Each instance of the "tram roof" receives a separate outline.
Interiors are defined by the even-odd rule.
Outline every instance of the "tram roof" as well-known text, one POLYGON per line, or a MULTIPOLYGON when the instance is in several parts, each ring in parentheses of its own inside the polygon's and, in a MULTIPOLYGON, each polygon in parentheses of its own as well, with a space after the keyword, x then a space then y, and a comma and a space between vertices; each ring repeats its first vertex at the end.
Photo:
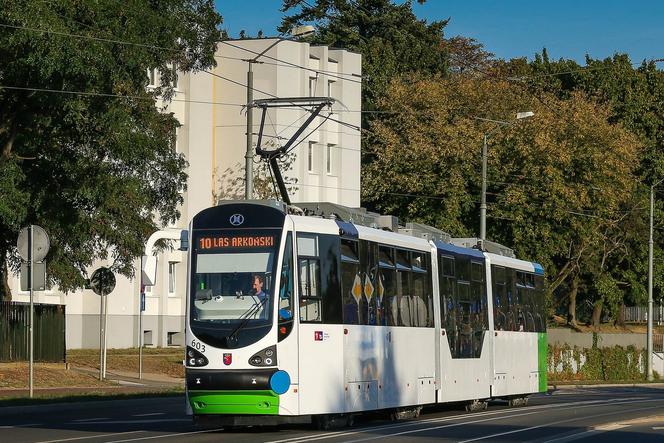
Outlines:
POLYGON ((454 245, 450 243, 446 243, 439 241, 434 241, 435 244, 438 250, 459 255, 463 255, 475 257, 484 260, 484 255, 480 250, 474 249, 466 248, 454 245))

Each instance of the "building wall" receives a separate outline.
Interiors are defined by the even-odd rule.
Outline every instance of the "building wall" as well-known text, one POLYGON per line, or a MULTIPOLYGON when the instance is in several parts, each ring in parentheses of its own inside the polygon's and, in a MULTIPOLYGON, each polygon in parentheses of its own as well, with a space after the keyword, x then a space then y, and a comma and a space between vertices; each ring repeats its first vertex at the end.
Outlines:
MULTIPOLYGON (((280 41, 260 57, 252 66, 254 91, 253 99, 304 97, 327 97, 332 85, 332 97, 339 102, 332 107, 332 118, 352 126, 352 128, 330 120, 323 121, 328 112, 324 110, 310 125, 302 142, 292 150, 293 159, 290 169, 282 172, 291 190, 291 201, 327 201, 357 208, 360 203, 360 155, 361 97, 361 55, 341 50, 332 50, 325 47, 311 47, 304 42, 280 41), (327 144, 331 146, 331 167, 329 173, 327 166, 327 144), (312 144, 312 161, 309 156, 309 143, 312 144), (321 123, 320 129, 310 132, 321 123)), ((216 56, 219 63, 215 70, 222 87, 217 89, 219 101, 231 104, 244 104, 247 100, 247 73, 249 64, 246 59, 253 58, 275 43, 276 39, 249 39, 220 43, 216 56)), ((246 114, 240 106, 223 106, 216 120, 217 133, 216 144, 218 178, 225 189, 233 190, 228 181, 243 173, 246 148, 246 114)), ((307 111, 298 107, 269 109, 264 126, 263 148, 274 149, 286 143, 309 115, 307 111)), ((261 111, 253 108, 253 145, 257 144, 257 134, 260 128, 261 111)))
MULTIPOLYGON (((247 101, 246 90, 247 62, 234 59, 254 57, 251 51, 260 52, 276 40, 270 39, 231 41, 244 49, 236 49, 220 42, 216 57, 218 65, 213 71, 180 75, 173 101, 164 106, 160 101, 156 105, 165 112, 172 112, 182 126, 178 129, 175 149, 188 161, 188 178, 179 220, 163 229, 177 231, 187 228, 194 215, 213 204, 221 189, 219 181, 242 175, 246 145, 246 112, 241 112, 247 101)), ((262 58, 264 64, 254 64, 254 87, 263 92, 255 91, 254 98, 309 96, 309 77, 317 78, 313 95, 326 95, 327 81, 334 81, 333 95, 347 107, 335 106, 335 118, 360 128, 361 81, 361 55, 290 41, 282 41, 265 54, 281 61, 262 58), (302 68, 341 74, 347 81, 302 68)), ((293 151, 295 156, 291 169, 283 174, 291 181, 297 182, 291 201, 328 201, 355 207, 359 206, 360 160, 360 132, 329 121, 293 151), (333 144, 339 148, 333 150, 334 169, 327 174, 323 147, 333 144), (309 172, 307 154, 308 141, 316 142, 315 167, 309 172)), ((181 345, 184 327, 187 267, 186 254, 179 251, 158 252, 157 279, 155 286, 146 288, 146 309, 143 315, 143 329, 146 344, 150 346, 168 346, 170 333, 171 342, 181 345), (169 268, 175 272, 175 291, 169 291, 169 268)), ((53 287, 50 291, 35 293, 35 302, 66 304, 66 340, 68 349, 99 348, 99 327, 100 297, 88 289, 66 294, 53 287)), ((140 280, 116 275, 116 287, 108 298, 108 333, 107 343, 109 348, 126 348, 139 346, 140 280)), ((265 135, 290 137, 309 113, 300 108, 272 112, 265 135)), ((15 301, 29 301, 29 293, 19 291, 19 279, 17 275, 11 284, 15 301)), ((88 270, 88 275, 101 266, 111 266, 109 261, 97 261, 88 270)), ((254 133, 258 130, 260 114, 254 110, 254 133)), ((135 260, 135 275, 140 276, 140 260, 135 260)))

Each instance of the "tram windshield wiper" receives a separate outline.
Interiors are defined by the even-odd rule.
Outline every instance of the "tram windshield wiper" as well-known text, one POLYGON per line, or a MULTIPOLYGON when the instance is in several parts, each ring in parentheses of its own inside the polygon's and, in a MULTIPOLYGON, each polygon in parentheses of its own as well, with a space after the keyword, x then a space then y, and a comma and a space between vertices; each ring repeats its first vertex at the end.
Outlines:
POLYGON ((236 328, 233 329, 227 338, 227 344, 237 343, 237 333, 243 328, 244 328, 249 321, 260 309, 264 307, 269 297, 267 296, 255 304, 243 314, 240 317, 241 321, 236 328))

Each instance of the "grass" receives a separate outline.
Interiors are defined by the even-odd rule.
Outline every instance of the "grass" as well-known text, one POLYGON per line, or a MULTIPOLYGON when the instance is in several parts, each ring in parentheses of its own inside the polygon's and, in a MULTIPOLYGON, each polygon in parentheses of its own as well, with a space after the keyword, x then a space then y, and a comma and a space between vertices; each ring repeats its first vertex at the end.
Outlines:
MULTIPOLYGON (((99 350, 69 350, 67 354, 67 362, 57 363, 48 363, 36 362, 34 366, 34 388, 47 391, 39 393, 47 395, 48 389, 55 391, 59 388, 69 388, 72 392, 78 388, 87 388, 83 391, 90 395, 108 395, 108 391, 126 392, 127 388, 118 386, 115 382, 98 380, 99 356, 99 350)), ((182 348, 159 348, 155 349, 144 349, 143 358, 143 374, 157 374, 175 379, 184 377, 184 369, 181 363, 184 357, 182 348)), ((28 389, 29 369, 28 362, 9 362, 0 364, 0 390, 6 391, 3 395, 4 399, 11 395, 11 390, 28 389)), ((107 353, 107 372, 128 373, 138 373, 139 365, 139 354, 138 349, 109 349, 107 353)))
MULTIPOLYGON (((180 348, 147 348, 143 350, 143 372, 159 374, 165 375, 176 378, 184 378, 184 368, 182 364, 184 357, 184 351, 180 348)), ((129 349, 109 349, 107 352, 107 371, 113 371, 138 372, 139 368, 139 352, 138 348, 131 348, 129 349)), ((86 350, 71 350, 67 351, 67 361, 72 367, 95 368, 99 368, 99 350, 86 350)))

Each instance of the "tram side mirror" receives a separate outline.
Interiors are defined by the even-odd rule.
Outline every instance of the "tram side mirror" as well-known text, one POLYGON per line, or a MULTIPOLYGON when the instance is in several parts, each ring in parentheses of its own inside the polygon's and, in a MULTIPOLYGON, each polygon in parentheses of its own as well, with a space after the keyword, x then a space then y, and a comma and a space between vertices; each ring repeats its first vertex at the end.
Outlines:
POLYGON ((212 291, 211 289, 200 289, 196 291, 195 296, 195 300, 200 301, 204 301, 211 300, 213 296, 212 291))

